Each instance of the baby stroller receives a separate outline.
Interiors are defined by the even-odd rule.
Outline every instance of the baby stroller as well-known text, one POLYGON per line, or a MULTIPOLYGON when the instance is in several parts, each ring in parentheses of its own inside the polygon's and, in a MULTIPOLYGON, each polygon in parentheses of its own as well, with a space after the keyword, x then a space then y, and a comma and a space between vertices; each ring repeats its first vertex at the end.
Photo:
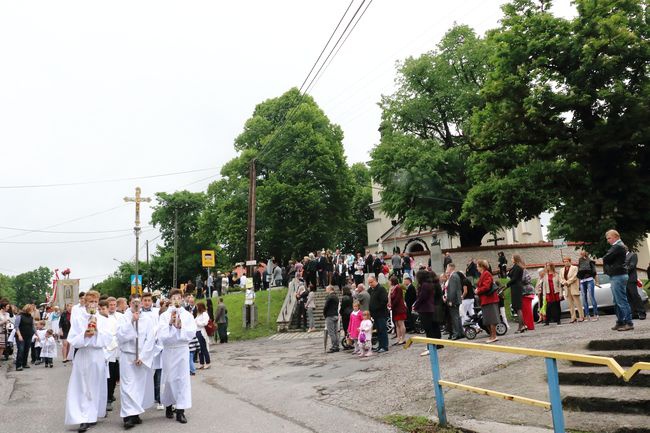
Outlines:
MULTIPOLYGON (((480 307, 475 307, 475 314, 469 317, 469 319, 463 326, 466 338, 469 340, 473 340, 480 331, 483 330, 487 333, 489 333, 489 329, 483 322, 483 318, 482 311, 480 307)), ((500 315, 500 322, 496 326, 496 334, 499 336, 505 335, 509 329, 505 323, 505 318, 500 315)))

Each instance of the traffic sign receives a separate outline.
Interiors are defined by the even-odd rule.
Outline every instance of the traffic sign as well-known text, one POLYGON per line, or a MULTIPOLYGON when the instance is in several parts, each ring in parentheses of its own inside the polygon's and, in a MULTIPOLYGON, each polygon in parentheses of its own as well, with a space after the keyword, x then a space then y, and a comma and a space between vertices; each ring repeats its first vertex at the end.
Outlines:
POLYGON ((208 268, 215 267, 215 251, 213 250, 202 250, 201 252, 202 264, 203 267, 208 268))
POLYGON ((133 294, 137 293, 141 295, 142 293, 142 285, 143 277, 142 275, 138 275, 137 284, 136 283, 136 276, 137 275, 133 274, 130 276, 131 288, 131 294, 133 294))

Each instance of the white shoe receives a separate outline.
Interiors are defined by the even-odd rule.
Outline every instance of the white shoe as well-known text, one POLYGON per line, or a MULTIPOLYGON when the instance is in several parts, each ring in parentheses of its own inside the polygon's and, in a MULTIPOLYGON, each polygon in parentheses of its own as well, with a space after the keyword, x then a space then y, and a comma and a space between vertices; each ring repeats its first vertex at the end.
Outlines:
POLYGON ((420 353, 420 356, 428 356, 429 354, 429 350, 425 350, 424 352, 420 353))
POLYGON ((165 407, 160 403, 158 403, 156 407, 156 409, 161 411, 165 409, 165 407))

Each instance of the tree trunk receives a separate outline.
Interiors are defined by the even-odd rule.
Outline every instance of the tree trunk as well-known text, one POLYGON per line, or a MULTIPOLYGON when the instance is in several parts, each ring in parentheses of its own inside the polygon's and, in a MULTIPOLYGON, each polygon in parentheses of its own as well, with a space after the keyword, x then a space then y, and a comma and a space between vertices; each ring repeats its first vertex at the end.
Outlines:
POLYGON ((462 224, 459 231, 459 235, 461 242, 461 247, 476 247, 481 246, 481 241, 484 236, 489 232, 483 227, 470 226, 469 224, 462 224))

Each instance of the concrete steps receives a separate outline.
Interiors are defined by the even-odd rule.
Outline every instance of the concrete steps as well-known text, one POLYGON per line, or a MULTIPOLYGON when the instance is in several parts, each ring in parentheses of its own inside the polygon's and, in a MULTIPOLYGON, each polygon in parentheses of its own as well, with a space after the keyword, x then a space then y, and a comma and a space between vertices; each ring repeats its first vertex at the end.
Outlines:
MULTIPOLYGON (((315 301, 316 307, 314 311, 315 325, 315 329, 325 329, 325 319, 322 315, 324 305, 327 294, 324 290, 318 290, 315 294, 315 301)), ((297 332, 301 331, 297 310, 294 312, 288 331, 291 332, 297 332)))
POLYGON ((621 414, 644 415, 644 421, 646 426, 648 426, 648 419, 647 415, 650 414, 650 391, 646 388, 622 387, 610 386, 598 389, 598 394, 594 393, 594 388, 591 386, 567 385, 561 387, 561 393, 567 395, 562 398, 563 408, 570 411, 589 412, 616 414, 621 414))
MULTIPOLYGON (((605 416, 609 422, 612 417, 621 417, 619 433, 650 433, 650 372, 644 371, 640 372, 628 382, 615 376, 607 367, 581 363, 564 363, 558 373, 563 406, 566 411, 593 413, 593 417, 605 416)), ((587 348, 590 355, 613 357, 623 366, 627 368, 637 362, 648 362, 650 358, 650 339, 638 339, 628 338, 613 340, 593 340, 588 343, 587 348)))

